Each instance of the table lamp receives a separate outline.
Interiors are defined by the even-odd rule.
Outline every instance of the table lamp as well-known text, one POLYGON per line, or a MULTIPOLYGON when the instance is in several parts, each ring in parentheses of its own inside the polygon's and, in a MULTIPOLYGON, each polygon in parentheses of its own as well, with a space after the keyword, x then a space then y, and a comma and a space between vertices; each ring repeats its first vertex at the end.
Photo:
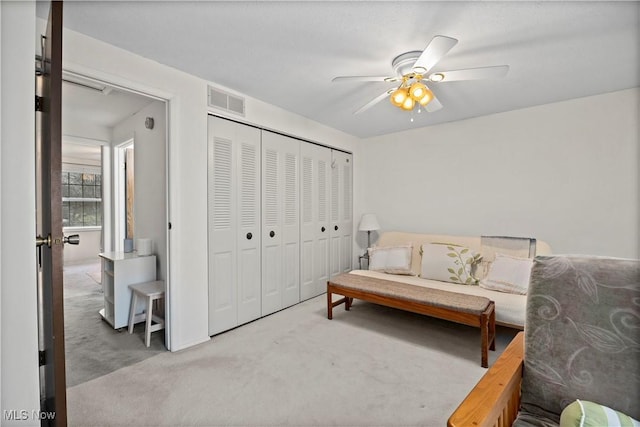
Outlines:
POLYGON ((379 230, 380 227, 375 214, 366 213, 362 215, 361 220, 359 226, 359 231, 367 231, 368 239, 368 243, 367 248, 371 247, 370 239, 370 235, 371 231, 379 230))

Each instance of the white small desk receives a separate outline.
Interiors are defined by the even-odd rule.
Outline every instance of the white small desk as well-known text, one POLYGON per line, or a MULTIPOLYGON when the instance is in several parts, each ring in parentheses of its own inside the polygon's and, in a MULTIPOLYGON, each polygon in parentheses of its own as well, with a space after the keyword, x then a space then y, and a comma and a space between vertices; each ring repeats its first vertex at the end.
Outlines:
MULTIPOLYGON (((104 307, 100 312, 103 318, 115 329, 127 327, 131 302, 131 291, 128 285, 133 284, 156 281, 156 255, 144 256, 138 256, 137 253, 109 252, 98 254, 102 260, 102 285, 104 296, 104 307)), ((143 304, 139 305, 134 312, 139 313, 143 312, 143 304)))

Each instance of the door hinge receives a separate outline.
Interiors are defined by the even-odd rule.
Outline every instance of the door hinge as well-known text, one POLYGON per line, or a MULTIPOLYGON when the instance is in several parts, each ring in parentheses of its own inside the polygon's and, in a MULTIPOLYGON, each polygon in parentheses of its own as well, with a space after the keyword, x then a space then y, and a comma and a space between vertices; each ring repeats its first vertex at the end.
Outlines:
POLYGON ((39 353, 39 366, 44 366, 46 363, 46 358, 45 354, 46 354, 44 350, 40 350, 39 353))
POLYGON ((37 95, 35 97, 35 111, 38 112, 42 112, 44 109, 44 98, 37 95))

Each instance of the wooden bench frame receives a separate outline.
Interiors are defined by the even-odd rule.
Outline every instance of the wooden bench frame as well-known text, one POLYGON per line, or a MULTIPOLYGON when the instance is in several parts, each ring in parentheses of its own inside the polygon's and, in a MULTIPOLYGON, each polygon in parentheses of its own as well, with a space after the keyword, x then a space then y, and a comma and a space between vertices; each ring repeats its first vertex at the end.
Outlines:
POLYGON ((446 308, 432 305, 426 302, 410 301, 377 294, 375 292, 350 289, 340 286, 328 281, 327 286, 327 298, 328 320, 333 319, 333 308, 344 303, 346 312, 350 310, 354 299, 358 299, 381 305, 451 321, 471 326, 479 327, 481 331, 481 367, 488 368, 488 350, 495 350, 495 303, 491 300, 485 311, 478 315, 471 313, 459 311, 454 308, 446 308), (331 300, 333 293, 344 296, 336 301, 331 300))

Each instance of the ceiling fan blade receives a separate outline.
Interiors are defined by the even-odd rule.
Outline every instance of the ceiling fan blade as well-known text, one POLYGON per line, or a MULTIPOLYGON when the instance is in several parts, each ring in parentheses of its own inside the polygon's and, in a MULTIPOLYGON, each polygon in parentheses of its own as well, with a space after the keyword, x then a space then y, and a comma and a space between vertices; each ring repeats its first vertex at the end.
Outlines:
POLYGON ((508 73, 509 67, 508 65, 503 65, 499 66, 495 66, 467 69, 447 71, 438 72, 430 75, 427 79, 433 82, 445 82, 467 80, 473 80, 497 78, 503 77, 508 73))
POLYGON ((332 82, 350 82, 348 81, 356 82, 360 81, 367 82, 371 81, 372 82, 394 82, 400 80, 396 77, 382 76, 340 76, 332 78, 332 82))
POLYGON ((432 69, 437 62, 457 44, 458 40, 453 38, 437 35, 431 41, 413 65, 413 71, 419 74, 423 74, 432 69))
POLYGON ((394 89, 391 89, 379 95, 361 107, 353 113, 355 115, 363 112, 374 106, 376 104, 382 100, 386 98, 392 93, 394 89))
POLYGON ((443 106, 438 99, 437 99, 434 94, 434 98, 426 105, 425 110, 430 113, 437 111, 443 108, 443 106))

